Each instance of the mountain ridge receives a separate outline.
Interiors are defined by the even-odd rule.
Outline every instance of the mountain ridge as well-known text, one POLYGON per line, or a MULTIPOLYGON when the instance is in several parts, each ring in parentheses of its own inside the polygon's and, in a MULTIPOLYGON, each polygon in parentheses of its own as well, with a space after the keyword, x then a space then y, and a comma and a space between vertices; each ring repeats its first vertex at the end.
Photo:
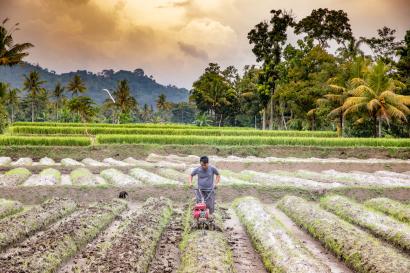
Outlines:
MULTIPOLYGON (((49 70, 40 66, 25 62, 21 64, 12 67, 0 66, 0 82, 7 82, 14 88, 23 89, 24 75, 28 75, 32 71, 38 71, 41 80, 45 80, 47 82, 42 86, 51 92, 59 81, 65 87, 74 75, 78 74, 84 82, 87 89, 84 95, 89 96, 98 104, 103 103, 109 96, 101 90, 104 88, 114 91, 119 80, 128 80, 131 93, 137 100, 141 106, 145 104, 151 105, 155 108, 156 100, 160 94, 166 94, 167 100, 175 103, 188 101, 189 90, 183 88, 179 88, 173 85, 164 85, 157 83, 153 77, 146 75, 143 69, 138 68, 133 71, 123 70, 114 71, 113 69, 106 69, 100 72, 96 73, 85 70, 79 70, 58 74, 54 71, 49 70)), ((70 97, 68 91, 65 96, 70 97)))

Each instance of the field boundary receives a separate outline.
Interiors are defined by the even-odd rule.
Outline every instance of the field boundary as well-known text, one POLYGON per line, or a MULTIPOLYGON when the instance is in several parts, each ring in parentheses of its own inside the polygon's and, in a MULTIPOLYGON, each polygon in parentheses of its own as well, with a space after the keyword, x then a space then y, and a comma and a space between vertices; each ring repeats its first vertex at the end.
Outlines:
POLYGON ((110 157, 121 159, 132 157, 139 159, 143 159, 151 153, 163 155, 171 154, 180 155, 199 155, 206 154, 211 155, 226 156, 233 155, 242 157, 246 156, 269 157, 267 156, 285 157, 310 158, 308 157, 326 158, 333 157, 343 159, 351 157, 362 159, 372 158, 387 159, 391 158, 406 159, 410 159, 410 147, 395 148, 373 147, 328 147, 306 146, 277 146, 263 145, 259 146, 245 145, 241 146, 209 145, 182 145, 168 144, 164 145, 158 144, 111 144, 107 145, 77 146, 0 146, 0 152, 1 156, 8 156, 14 159, 25 157, 30 157, 34 159, 39 159, 43 157, 49 157, 58 160, 69 157, 78 160, 88 157, 98 160, 110 157))

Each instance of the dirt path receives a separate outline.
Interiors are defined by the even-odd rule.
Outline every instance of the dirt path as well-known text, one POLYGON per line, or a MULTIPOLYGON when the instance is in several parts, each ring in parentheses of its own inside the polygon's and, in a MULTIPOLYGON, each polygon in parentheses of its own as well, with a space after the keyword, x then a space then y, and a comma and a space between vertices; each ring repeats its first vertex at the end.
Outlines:
POLYGON ((320 242, 311 237, 308 233, 301 229, 288 217, 274 205, 266 205, 266 207, 270 213, 282 223, 291 233, 297 240, 301 241, 308 250, 318 259, 322 262, 330 267, 332 273, 354 273, 344 263, 340 261, 321 245, 320 242))
POLYGON ((176 273, 180 263, 180 255, 179 244, 182 239, 183 226, 182 222, 183 212, 180 208, 176 208, 168 225, 162 235, 157 247, 156 253, 154 258, 151 263, 149 268, 148 273, 176 273))
POLYGON ((122 224, 130 215, 142 207, 140 203, 131 203, 131 201, 128 205, 128 209, 126 210, 118 217, 94 240, 87 245, 81 250, 71 259, 62 266, 57 272, 60 273, 68 273, 81 272, 81 268, 86 262, 90 254, 98 251, 98 246, 110 241, 118 232, 121 222, 122 224))
POLYGON ((238 218, 231 207, 227 210, 221 209, 221 213, 224 220, 224 230, 233 253, 233 257, 235 270, 236 273, 265 273, 267 272, 261 260, 260 256, 256 253, 248 236, 245 229, 241 224, 238 218))

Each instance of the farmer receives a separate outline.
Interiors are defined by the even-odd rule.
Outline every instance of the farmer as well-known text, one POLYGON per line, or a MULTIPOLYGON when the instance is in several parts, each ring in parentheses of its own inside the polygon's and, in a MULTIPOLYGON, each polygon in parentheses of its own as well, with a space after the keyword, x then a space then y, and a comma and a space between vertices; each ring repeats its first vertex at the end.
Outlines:
POLYGON ((213 219, 214 208, 215 204, 215 190, 220 181, 220 175, 218 171, 215 167, 209 165, 209 160, 207 156, 202 156, 200 159, 200 166, 194 169, 189 177, 189 187, 192 187, 192 180, 195 175, 198 175, 198 191, 195 192, 196 198, 197 203, 201 201, 201 192, 205 201, 208 209, 209 209, 210 219, 213 219), (216 175, 216 183, 214 183, 214 175, 216 175))

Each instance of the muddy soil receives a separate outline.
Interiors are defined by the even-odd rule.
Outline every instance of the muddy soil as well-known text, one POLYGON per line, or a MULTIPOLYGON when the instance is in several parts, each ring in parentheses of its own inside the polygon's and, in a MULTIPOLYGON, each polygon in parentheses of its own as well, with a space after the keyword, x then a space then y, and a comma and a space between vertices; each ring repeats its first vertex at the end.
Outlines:
POLYGON ((80 270, 86 263, 89 257, 98 252, 101 247, 104 247, 105 242, 110 242, 114 236, 118 234, 121 223, 129 219, 130 215, 138 211, 141 207, 141 203, 129 202, 128 205, 128 209, 118 216, 115 219, 106 229, 97 236, 97 238, 88 244, 71 259, 65 264, 56 272, 61 273, 65 273, 84 272, 80 270))
MULTIPOLYGON (((10 199, 19 201, 25 204, 38 204, 53 197, 59 197, 64 198, 68 196, 73 200, 80 203, 86 203, 103 200, 111 200, 118 197, 119 193, 124 190, 128 192, 130 201, 144 201, 149 197, 154 197, 161 196, 166 197, 178 203, 184 203, 192 197, 192 193, 185 188, 169 187, 160 187, 148 186, 132 188, 120 188, 114 187, 110 188, 90 187, 43 186, 38 186, 34 187, 0 187, 0 198, 10 199)), ((219 187, 216 197, 218 201, 225 202, 232 202, 235 198, 248 195, 256 197, 265 203, 271 203, 289 194, 296 195, 307 199, 311 199, 315 200, 327 194, 332 193, 344 195, 357 200, 361 202, 371 198, 381 197, 385 197, 408 203, 410 202, 410 188, 378 188, 374 189, 360 188, 351 188, 319 191, 311 190, 294 190, 278 188, 274 188, 270 189, 266 188, 244 187, 219 187)))
POLYGON ((386 164, 382 163, 337 163, 331 162, 325 163, 311 162, 299 162, 274 163, 262 162, 248 163, 229 161, 231 162, 218 162, 215 164, 217 168, 223 169, 227 169, 233 171, 251 170, 263 172, 268 172, 276 170, 293 171, 302 170, 306 170, 318 172, 331 169, 336 170, 342 172, 359 171, 368 172, 373 172, 377 171, 384 170, 395 172, 404 172, 409 170, 410 166, 406 163, 390 163, 386 164))
POLYGON ((320 242, 312 237, 306 232, 300 228, 288 217, 273 204, 269 205, 266 205, 267 211, 270 213, 283 224, 290 233, 298 240, 319 260, 330 268, 332 273, 354 273, 344 263, 340 261, 320 244, 320 242))
POLYGON ((203 154, 225 156, 231 155, 242 156, 246 156, 250 155, 264 157, 272 156, 283 157, 289 157, 291 156, 303 158, 314 157, 326 158, 330 157, 347 158, 351 157, 364 158, 395 158, 410 159, 410 149, 406 148, 376 148, 354 147, 346 148, 324 147, 274 146, 223 146, 201 145, 168 145, 146 144, 135 144, 133 145, 100 145, 81 147, 43 146, 6 146, 0 147, 0 154, 4 156, 8 156, 14 159, 22 157, 30 157, 35 160, 39 160, 43 157, 50 157, 56 160, 69 157, 78 160, 88 157, 101 160, 110 157, 121 160, 131 156, 137 159, 143 159, 151 153, 161 154, 192 155, 196 155, 203 154))
MULTIPOLYGON (((344 172, 356 171, 369 172, 382 171, 384 170, 394 172, 405 172, 409 170, 409 164, 407 163, 394 162, 390 163, 353 163, 317 162, 252 162, 242 162, 228 161, 230 162, 221 161, 214 164, 218 168, 234 171, 251 170, 263 172, 269 172, 275 170, 282 170, 289 171, 304 170, 302 169, 318 172, 333 169, 337 171, 344 172)), ((126 173, 131 169, 135 168, 137 166, 86 166, 92 173, 97 174, 106 169, 114 168, 126 173)), ((80 167, 81 166, 66 166, 56 165, 51 167, 58 170, 63 174, 68 174, 72 171, 80 167)), ((24 166, 34 174, 37 174, 49 166, 24 166)), ((0 166, 0 171, 4 172, 16 167, 14 166, 0 166)), ((150 171, 155 170, 155 167, 150 171)))
POLYGON ((148 273, 176 273, 178 269, 180 262, 180 254, 179 245, 182 239, 183 225, 182 221, 183 215, 183 211, 179 208, 175 208, 171 219, 169 223, 164 231, 158 244, 155 256, 152 261, 149 268, 148 273))
POLYGON ((247 234, 245 229, 239 220, 232 208, 227 209, 220 209, 224 223, 224 232, 226 235, 233 254, 234 267, 236 273, 265 273, 269 272, 265 269, 260 257, 254 249, 252 245, 251 241, 247 234))

